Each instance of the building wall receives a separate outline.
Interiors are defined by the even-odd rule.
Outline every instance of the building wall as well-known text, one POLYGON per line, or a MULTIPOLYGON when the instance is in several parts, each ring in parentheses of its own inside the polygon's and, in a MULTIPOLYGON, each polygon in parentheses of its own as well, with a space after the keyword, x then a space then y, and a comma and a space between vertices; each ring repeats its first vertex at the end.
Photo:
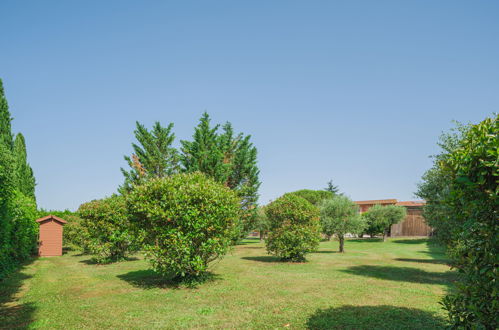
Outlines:
POLYGON ((426 224, 422 215, 422 207, 407 207, 407 216, 401 223, 397 224, 391 226, 390 236, 394 237, 401 236, 430 236, 432 229, 426 224))
POLYGON ((53 219, 49 219, 40 223, 39 250, 39 256, 62 256, 62 247, 63 225, 53 219))

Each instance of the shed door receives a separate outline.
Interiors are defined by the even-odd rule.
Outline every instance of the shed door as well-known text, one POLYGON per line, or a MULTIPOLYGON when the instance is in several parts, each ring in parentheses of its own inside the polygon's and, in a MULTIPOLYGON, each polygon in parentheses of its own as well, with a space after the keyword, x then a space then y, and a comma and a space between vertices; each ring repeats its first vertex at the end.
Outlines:
POLYGON ((51 219, 40 224, 40 239, 39 256, 62 256, 62 234, 63 226, 57 222, 51 219))

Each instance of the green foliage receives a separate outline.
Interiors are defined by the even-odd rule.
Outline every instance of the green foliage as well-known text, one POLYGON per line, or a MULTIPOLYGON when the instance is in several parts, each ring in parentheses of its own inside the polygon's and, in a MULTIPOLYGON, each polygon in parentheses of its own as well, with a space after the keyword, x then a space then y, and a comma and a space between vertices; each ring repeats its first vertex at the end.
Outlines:
POLYGON ((20 192, 29 197, 35 200, 35 187, 36 183, 32 168, 27 161, 27 155, 25 141, 24 137, 20 132, 15 136, 13 153, 16 159, 17 186, 20 192))
POLYGON ((11 124, 12 119, 10 114, 1 79, 0 80, 0 279, 21 262, 29 257, 36 246, 37 237, 36 210, 36 204, 34 200, 34 179, 32 171, 26 161, 26 153, 24 139, 19 135, 14 146, 11 124))
POLYGON ((375 205, 366 212, 361 216, 366 220, 367 226, 366 233, 372 236, 379 234, 383 234, 383 240, 385 241, 388 234, 391 226, 400 222, 404 220, 407 214, 406 208, 402 206, 396 205, 388 205, 384 206, 380 205, 375 205))
POLYGON ((362 213, 362 216, 365 220, 366 224, 366 228, 362 232, 367 234, 373 237, 379 234, 384 233, 384 229, 383 222, 379 220, 384 218, 384 214, 385 210, 383 205, 377 204, 369 208, 367 212, 362 213))
POLYGON ((320 205, 320 219, 322 227, 322 231, 330 238, 334 234, 337 236, 340 243, 339 251, 344 253, 344 239, 346 234, 360 232, 364 229, 366 224, 364 218, 360 216, 358 206, 347 197, 338 195, 330 199, 323 200, 320 205))
POLYGON ((208 268, 209 263, 224 256, 229 248, 236 229, 237 221, 240 215, 240 200, 234 192, 201 173, 177 174, 169 177, 150 180, 140 186, 136 186, 132 192, 126 197, 132 223, 143 232, 143 248, 155 271, 165 276, 181 278, 192 278, 204 275, 208 268))
POLYGON ((220 125, 211 126, 210 116, 205 112, 202 116, 199 123, 194 132, 192 141, 181 141, 182 146, 180 159, 184 171, 188 173, 199 171, 235 191, 240 198, 242 211, 240 220, 238 237, 244 237, 254 226, 256 206, 260 184, 259 177, 259 170, 257 166, 257 150, 250 141, 251 136, 240 133, 236 135, 230 123, 223 125, 221 134, 219 131, 220 125))
POLYGON ((118 189, 122 193, 129 192, 134 184, 138 184, 150 178, 164 177, 178 172, 178 154, 176 149, 171 146, 176 136, 172 133, 173 123, 170 123, 166 128, 161 126, 159 122, 155 123, 151 131, 149 131, 140 123, 136 121, 136 129, 134 133, 139 144, 132 143, 134 152, 131 157, 127 156, 124 157, 131 169, 128 171, 122 168, 121 170, 125 178, 125 183, 118 189))
POLYGON ((261 241, 263 239, 270 228, 270 222, 265 212, 265 208, 261 206, 257 208, 256 215, 256 219, 254 229, 255 229, 260 233, 260 237, 261 241))
POLYGON ((330 191, 322 190, 315 190, 303 189, 293 192, 285 194, 288 195, 292 195, 300 197, 306 200, 312 204, 316 206, 317 206, 324 200, 333 198, 334 194, 330 191))
POLYGON ((443 302, 449 314, 450 320, 455 328, 497 329, 499 325, 497 317, 499 313, 498 285, 499 247, 498 197, 499 189, 499 116, 488 118, 476 125, 469 126, 456 146, 440 164, 441 168, 451 179, 450 191, 441 202, 447 206, 448 217, 456 222, 457 229, 452 232, 449 249, 449 254, 453 261, 453 265, 461 275, 455 291, 446 297, 443 302))
POLYGON ((13 136, 11 128, 11 122, 12 120, 7 100, 4 93, 3 83, 0 78, 0 145, 4 145, 8 150, 12 150, 13 146, 13 136))
POLYGON ((337 185, 334 185, 332 180, 330 180, 329 182, 328 180, 327 187, 323 190, 331 192, 334 196, 335 195, 339 194, 339 189, 337 185))
POLYGON ((20 192, 16 191, 13 197, 10 201, 9 210, 9 216, 12 220, 11 237, 12 242, 15 242, 15 246, 12 251, 13 258, 16 260, 25 260, 35 253, 37 248, 38 234, 39 225, 35 220, 37 219, 38 213, 35 201, 32 197, 26 196, 20 192))
POLYGON ((266 243, 267 250, 270 254, 274 254, 284 260, 295 261, 304 261, 306 254, 317 250, 320 239, 320 233, 319 212, 317 208, 305 199, 292 194, 286 194, 265 207, 265 212, 270 222, 269 234, 266 243))
POLYGON ((433 167, 426 172, 422 177, 422 181, 418 186, 417 196, 425 200, 426 202, 423 213, 426 222, 433 230, 434 237, 441 243, 447 246, 453 245, 453 236, 462 230, 463 222, 453 216, 448 204, 443 201, 449 198, 452 184, 452 174, 441 166, 442 162, 446 161, 450 154, 459 146, 459 142, 468 129, 468 126, 456 123, 457 126, 448 133, 445 133, 440 136, 438 144, 441 149, 441 153, 432 157, 434 161, 433 167))
POLYGON ((74 226, 82 229, 81 236, 75 241, 86 250, 95 255, 95 260, 100 263, 106 263, 125 259, 128 254, 137 251, 138 246, 130 225, 125 198, 121 196, 114 195, 114 196, 99 200, 95 200, 81 205, 77 211, 82 220, 79 224, 74 226), (88 238, 87 242, 83 242, 83 238, 88 238))

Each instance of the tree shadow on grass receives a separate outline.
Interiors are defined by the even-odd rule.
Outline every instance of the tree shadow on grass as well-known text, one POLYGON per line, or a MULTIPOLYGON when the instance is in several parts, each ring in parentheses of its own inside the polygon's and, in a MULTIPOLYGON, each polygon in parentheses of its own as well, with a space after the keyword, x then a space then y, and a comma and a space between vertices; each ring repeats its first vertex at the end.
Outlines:
POLYGON ((151 269, 144 270, 132 271, 121 275, 117 275, 118 278, 127 282, 136 287, 145 289, 164 288, 195 288, 202 284, 221 279, 220 275, 215 274, 208 272, 197 278, 193 279, 178 279, 165 277, 157 273, 151 269))
POLYGON ((355 242, 359 243, 374 242, 381 242, 384 240, 381 238, 358 238, 356 239, 346 239, 347 242, 355 242))
POLYGON ((419 259, 413 258, 415 259, 409 258, 396 258, 393 260, 411 262, 417 263, 421 263, 440 264, 449 265, 450 261, 445 259, 419 259))
POLYGON ((339 253, 339 251, 324 250, 320 250, 320 251, 311 252, 314 254, 330 254, 339 253))
POLYGON ((83 263, 89 265, 108 265, 120 262, 133 261, 141 260, 139 258, 135 257, 127 257, 123 260, 114 261, 106 262, 98 262, 96 259, 92 258, 79 261, 81 263, 83 263))
POLYGON ((429 240, 429 238, 420 238, 418 239, 393 239, 392 241, 393 243, 408 244, 420 244, 427 243, 429 240))
POLYGON ((348 305, 335 308, 319 309, 308 319, 307 324, 308 329, 318 330, 323 329, 445 329, 447 324, 444 319, 432 313, 412 308, 399 307, 383 305, 377 306, 351 306, 348 305))
POLYGON ((27 264, 33 262, 31 261, 22 266, 16 271, 8 275, 7 277, 0 281, 0 329, 27 329, 33 321, 33 315, 36 309, 33 303, 18 303, 16 296, 20 291, 24 281, 32 277, 24 273, 24 270, 27 264))
POLYGON ((254 257, 242 257, 242 259, 247 260, 262 262, 271 263, 280 263, 284 261, 280 258, 275 256, 256 256, 254 257))
POLYGON ((362 276, 372 277, 384 280, 399 281, 415 283, 428 284, 450 285, 452 281, 456 281, 457 277, 456 272, 449 271, 445 272, 428 272, 420 269, 408 267, 382 266, 366 265, 362 265, 358 266, 354 266, 342 271, 350 274, 362 276))
POLYGON ((260 243, 260 239, 256 237, 252 237, 250 238, 246 238, 240 242, 237 243, 237 245, 246 245, 260 243))

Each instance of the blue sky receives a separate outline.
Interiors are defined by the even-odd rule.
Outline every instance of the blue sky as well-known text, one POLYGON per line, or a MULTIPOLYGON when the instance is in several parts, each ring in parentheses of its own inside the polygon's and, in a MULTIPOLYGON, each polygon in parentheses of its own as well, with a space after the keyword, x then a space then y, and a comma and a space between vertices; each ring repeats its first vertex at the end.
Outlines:
POLYGON ((39 206, 50 209, 77 208, 81 203, 112 194, 123 181, 119 168, 126 165, 122 155, 131 153, 135 120, 150 126, 157 120, 165 125, 174 121, 177 140, 190 138, 202 111, 207 110, 215 122, 231 121, 236 130, 251 134, 258 149, 262 183, 260 202, 266 203, 286 192, 304 188, 322 189, 330 178, 349 196, 355 200, 389 198, 411 200, 421 176, 432 164, 428 156, 437 152, 436 141, 441 132, 452 128, 452 120, 477 122, 499 110, 499 1, 102 1, 33 1, 3 0, 0 4, 0 72, 14 119, 12 128, 26 137, 30 162, 37 178, 37 197, 39 206))

